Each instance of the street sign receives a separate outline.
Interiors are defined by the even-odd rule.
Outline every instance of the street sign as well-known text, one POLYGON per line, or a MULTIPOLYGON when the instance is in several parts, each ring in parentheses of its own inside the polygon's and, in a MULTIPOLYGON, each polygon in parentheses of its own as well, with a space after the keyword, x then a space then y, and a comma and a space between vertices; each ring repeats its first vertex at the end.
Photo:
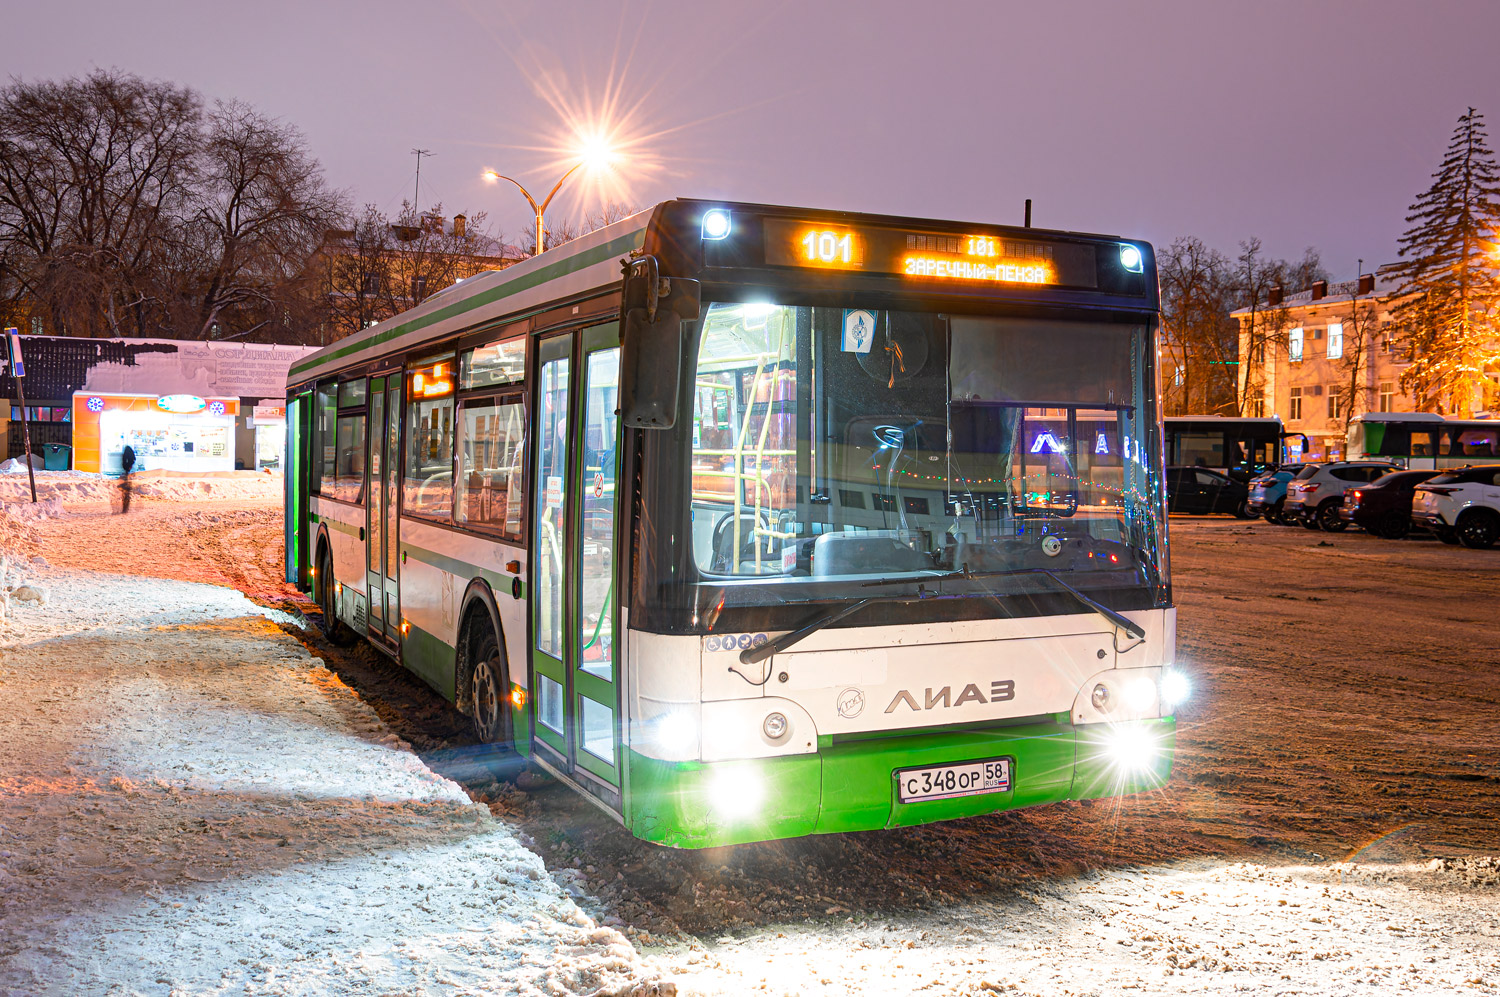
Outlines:
POLYGON ((19 333, 17 327, 8 327, 6 331, 12 376, 19 378, 25 376, 25 372, 19 333))

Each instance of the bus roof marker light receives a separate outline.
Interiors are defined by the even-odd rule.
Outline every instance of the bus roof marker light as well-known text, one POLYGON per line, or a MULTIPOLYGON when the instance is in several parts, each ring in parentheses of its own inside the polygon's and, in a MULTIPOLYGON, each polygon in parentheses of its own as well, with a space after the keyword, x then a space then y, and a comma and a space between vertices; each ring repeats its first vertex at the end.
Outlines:
POLYGON ((732 228, 730 214, 728 210, 720 208, 714 208, 705 212, 702 221, 702 239, 713 241, 723 240, 729 236, 732 228))
POLYGON ((1139 247, 1128 243, 1120 245, 1120 263, 1125 270, 1132 273, 1143 273, 1144 265, 1144 259, 1143 254, 1139 247))

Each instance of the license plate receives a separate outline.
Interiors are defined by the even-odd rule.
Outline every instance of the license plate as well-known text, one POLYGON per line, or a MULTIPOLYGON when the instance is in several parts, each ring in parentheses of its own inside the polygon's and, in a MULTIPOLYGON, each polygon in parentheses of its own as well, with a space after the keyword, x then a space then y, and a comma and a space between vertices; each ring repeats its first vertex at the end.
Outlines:
POLYGON ((900 770, 896 774, 897 779, 898 801, 904 803, 977 795, 1008 791, 1011 787, 1010 759, 1000 758, 973 762, 900 770))

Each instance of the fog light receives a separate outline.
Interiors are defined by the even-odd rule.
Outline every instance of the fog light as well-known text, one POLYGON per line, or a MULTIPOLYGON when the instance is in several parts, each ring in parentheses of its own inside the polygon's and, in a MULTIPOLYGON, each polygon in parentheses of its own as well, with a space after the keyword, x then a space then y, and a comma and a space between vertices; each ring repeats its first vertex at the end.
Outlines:
POLYGON ((1122 244, 1120 248, 1120 259, 1121 265, 1127 272, 1138 273, 1143 273, 1143 255, 1139 247, 1128 244, 1122 244))
POLYGON ((710 799, 719 816, 730 817, 744 817, 756 812, 760 806, 764 795, 764 785, 757 771, 749 768, 732 768, 718 771, 712 776, 709 791, 710 799))
POLYGON ((1163 701, 1168 707, 1173 707, 1186 701, 1191 696, 1191 685, 1186 675, 1181 672, 1173 670, 1164 672, 1161 678, 1160 688, 1163 701))
POLYGON ((1148 677, 1142 676, 1131 680, 1127 685, 1125 691, 1125 698, 1128 705, 1132 710, 1138 713, 1149 709, 1155 701, 1157 692, 1155 683, 1148 677))
POLYGON ((731 227, 731 220, 729 212, 723 209, 711 209, 704 214, 702 222, 702 237, 707 240, 722 240, 730 235, 731 227))
POLYGON ((1159 752, 1159 746, 1155 737, 1146 728, 1131 726, 1112 731, 1106 742, 1106 749, 1115 767, 1123 771, 1140 772, 1153 767, 1159 752))
POLYGON ((1094 688, 1091 697, 1091 702, 1095 710, 1099 712, 1108 712, 1112 707, 1112 699, 1109 687, 1103 683, 1098 683, 1094 688))
POLYGON ((768 738, 775 740, 784 736, 788 729, 788 721, 784 714, 777 712, 771 712, 765 719, 763 723, 763 731, 768 738))

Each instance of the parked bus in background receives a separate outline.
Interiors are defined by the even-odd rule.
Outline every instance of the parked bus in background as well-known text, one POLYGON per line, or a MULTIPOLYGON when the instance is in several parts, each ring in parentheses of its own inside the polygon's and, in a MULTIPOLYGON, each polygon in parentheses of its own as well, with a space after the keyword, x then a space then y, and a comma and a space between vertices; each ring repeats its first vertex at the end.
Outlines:
POLYGON ((1413 470, 1453 468, 1469 464, 1494 462, 1500 455, 1500 420, 1458 420, 1431 413, 1406 413, 1381 412, 1360 414, 1351 420, 1347 436, 1348 460, 1386 459, 1413 470))
POLYGON ((1168 416, 1164 421, 1167 465, 1203 467, 1218 471, 1245 483, 1260 474, 1297 461, 1307 449, 1307 439, 1302 433, 1287 433, 1279 417, 1253 418, 1230 417, 1214 415, 1168 416))
POLYGON ((316 595, 330 631, 354 630, 472 715, 480 739, 509 746, 583 794, 644 840, 685 847, 924 823, 1056 801, 1117 795, 1158 786, 1169 776, 1183 678, 1174 670, 1175 620, 1167 558, 1156 362, 1157 287, 1151 247, 1115 237, 681 199, 665 203, 502 271, 479 274, 295 364, 288 378, 287 579, 316 595))

